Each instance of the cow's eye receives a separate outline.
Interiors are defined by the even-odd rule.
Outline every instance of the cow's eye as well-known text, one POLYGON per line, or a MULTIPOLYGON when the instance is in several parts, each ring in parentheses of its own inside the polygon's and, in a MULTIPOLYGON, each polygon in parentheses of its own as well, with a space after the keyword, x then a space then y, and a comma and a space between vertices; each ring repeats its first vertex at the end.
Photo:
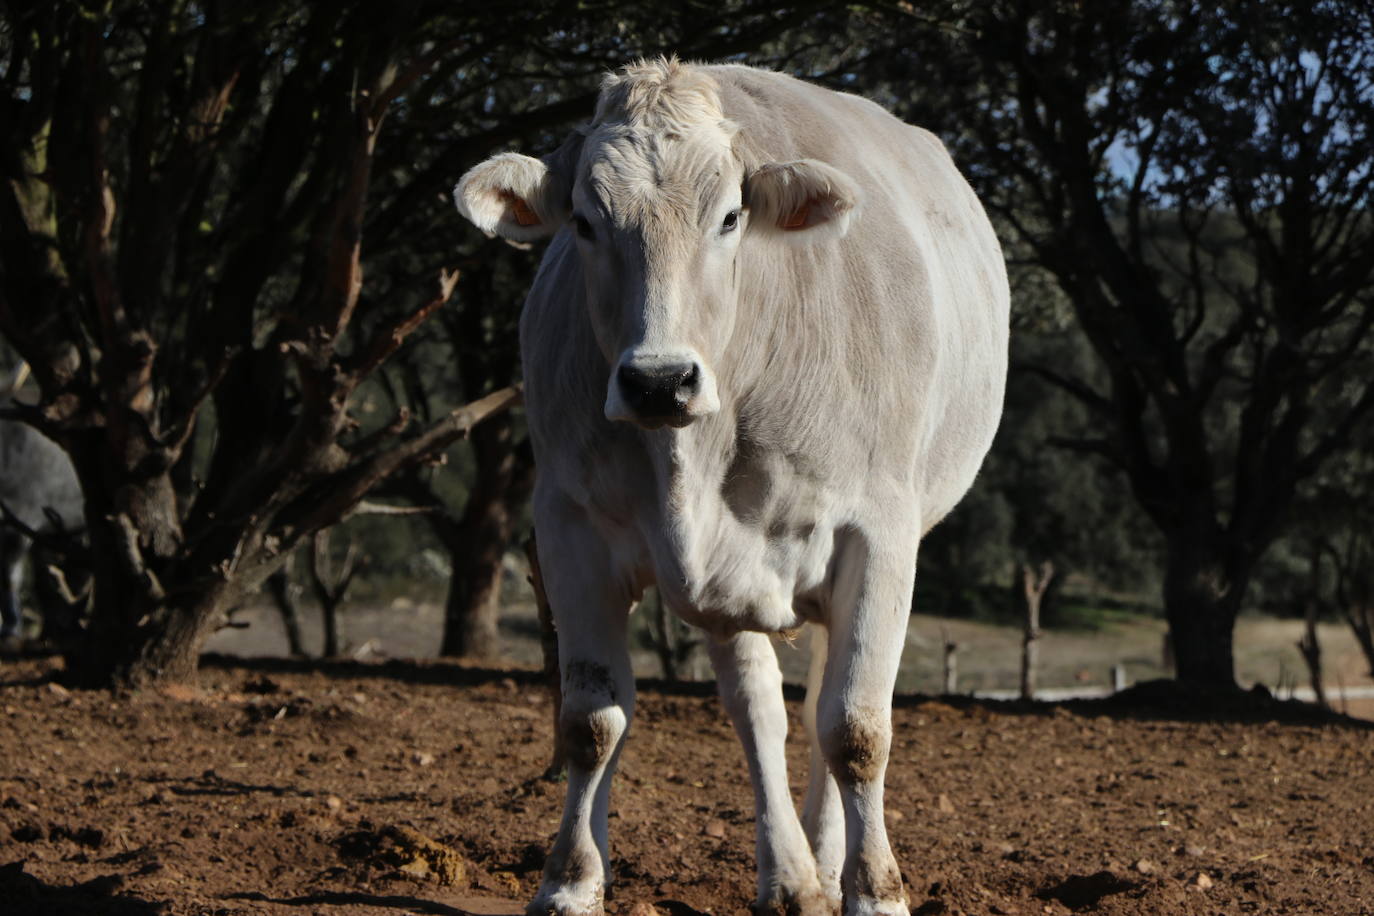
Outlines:
POLYGON ((732 210, 725 216, 721 229, 722 233, 728 233, 733 231, 737 228, 740 213, 739 210, 732 210))
POLYGON ((588 220, 580 214, 574 214, 574 222, 577 233, 582 238, 590 241, 594 239, 594 231, 588 220))

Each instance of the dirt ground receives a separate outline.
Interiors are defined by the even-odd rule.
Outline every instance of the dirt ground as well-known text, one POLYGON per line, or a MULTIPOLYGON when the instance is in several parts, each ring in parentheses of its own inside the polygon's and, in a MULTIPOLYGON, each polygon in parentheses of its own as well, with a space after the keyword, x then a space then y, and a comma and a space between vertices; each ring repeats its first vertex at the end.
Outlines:
MULTIPOLYGON (((208 658, 199 688, 133 696, 65 689, 55 660, 27 657, 0 661, 0 912, 7 916, 253 914, 516 914, 536 888, 545 848, 556 827, 564 787, 541 778, 549 752, 550 704, 535 673, 472 668, 445 662, 327 663, 315 668, 285 661, 208 658)), ((915 914, 1374 914, 1374 726, 1258 699, 1213 703, 1145 685, 1116 700, 1058 706, 899 698, 887 794, 891 837, 915 914)), ((702 685, 673 689, 645 683, 614 794, 611 831, 617 885, 607 911, 623 915, 647 901, 666 916, 744 913, 754 891, 752 806, 742 755, 719 705, 702 685)), ((805 783, 796 697, 790 753, 794 787, 805 783)))

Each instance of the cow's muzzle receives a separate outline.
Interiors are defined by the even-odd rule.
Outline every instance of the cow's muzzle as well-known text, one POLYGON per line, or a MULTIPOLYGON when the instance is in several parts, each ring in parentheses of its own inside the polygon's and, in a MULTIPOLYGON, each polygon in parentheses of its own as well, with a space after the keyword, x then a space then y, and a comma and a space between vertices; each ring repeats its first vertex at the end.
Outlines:
POLYGON ((627 421, 648 429, 655 429, 665 425, 680 428, 719 408, 711 378, 698 359, 686 354, 670 356, 660 355, 623 358, 609 383, 605 412, 608 419, 627 421))

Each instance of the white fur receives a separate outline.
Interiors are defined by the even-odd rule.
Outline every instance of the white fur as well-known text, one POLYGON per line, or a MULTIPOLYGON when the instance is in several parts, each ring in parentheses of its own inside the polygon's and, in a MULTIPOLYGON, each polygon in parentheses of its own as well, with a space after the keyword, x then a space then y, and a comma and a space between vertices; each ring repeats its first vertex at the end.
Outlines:
POLYGON ((566 217, 551 194, 549 170, 544 162, 522 154, 506 153, 495 156, 474 167, 464 174, 454 189, 454 199, 460 213, 489 235, 497 234, 516 241, 531 241, 549 236, 559 228, 566 217), (522 199, 541 220, 537 225, 523 226, 516 220, 512 197, 522 199))
POLYGON ((813 160, 768 164, 754 171, 746 179, 745 199, 750 209, 751 225, 756 230, 787 241, 810 244, 837 240, 844 236, 861 198, 860 190, 849 177, 832 166, 813 160), (790 214, 805 208, 806 218, 801 227, 789 228, 783 226, 790 214))
MULTIPOLYGON (((565 815, 534 910, 598 912, 606 869, 606 793, 633 706, 625 617, 645 586, 655 584, 671 610, 707 631, 722 697, 742 739, 756 792, 760 905, 827 915, 842 893, 848 914, 905 914, 905 897, 883 825, 882 785, 890 744, 891 696, 907 622, 919 538, 954 506, 973 480, 998 423, 1005 378, 1009 294, 1000 250, 986 215, 937 139, 858 98, 742 66, 693 66, 663 60, 638 64, 606 80, 593 124, 570 139, 542 178, 525 168, 490 174, 467 189, 526 188, 537 210, 552 200, 585 218, 591 238, 556 233, 531 290, 520 326, 529 422, 539 471, 534 508, 544 570, 559 633, 570 740, 598 729, 603 757, 573 756, 565 815), (686 352, 710 375, 714 407, 678 428, 642 429, 613 404, 615 369, 625 359, 686 352), (763 635, 810 623, 818 632, 805 714, 813 770, 802 820, 791 805, 781 747, 786 727, 775 661, 763 635), (809 208, 801 229, 779 228, 800 205, 809 208)), ((476 222, 496 232, 510 231, 503 213, 487 209, 476 222)))

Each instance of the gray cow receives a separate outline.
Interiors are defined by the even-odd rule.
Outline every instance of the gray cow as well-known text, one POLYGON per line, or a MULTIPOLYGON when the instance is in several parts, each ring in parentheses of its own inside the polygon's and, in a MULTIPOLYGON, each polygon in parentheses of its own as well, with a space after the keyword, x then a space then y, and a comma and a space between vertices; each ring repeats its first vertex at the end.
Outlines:
POLYGON ((722 697, 743 744, 755 792, 760 912, 906 914, 906 898, 883 824, 883 782, 891 741, 891 701, 909 615, 918 543, 970 487, 999 423, 1005 381, 1009 299, 1003 257, 983 209, 937 139, 862 99, 744 66, 696 66, 658 59, 606 77, 593 119, 544 160, 506 153, 473 168, 455 189, 458 206, 478 227, 518 241, 553 236, 522 313, 521 336, 529 421, 539 472, 534 504, 541 563, 558 630, 564 694, 560 727, 569 759, 567 807, 530 913, 597 914, 610 873, 607 842, 608 786, 633 712, 634 686, 626 645, 627 615, 644 588, 654 583, 672 611, 706 631, 722 697), (810 783, 800 819, 791 802, 783 753, 786 717, 770 633, 812 628, 813 659, 804 716, 812 750, 810 783))
MULTIPOLYGON (((59 446, 25 423, 6 419, 0 421, 0 502, 23 525, 34 531, 51 531, 55 526, 70 532, 80 529, 84 522, 82 493, 73 467, 67 455, 59 446)), ((29 538, 12 525, 0 523, 0 639, 9 639, 19 635, 22 622, 19 597, 23 581, 25 560, 30 548, 29 538)))

